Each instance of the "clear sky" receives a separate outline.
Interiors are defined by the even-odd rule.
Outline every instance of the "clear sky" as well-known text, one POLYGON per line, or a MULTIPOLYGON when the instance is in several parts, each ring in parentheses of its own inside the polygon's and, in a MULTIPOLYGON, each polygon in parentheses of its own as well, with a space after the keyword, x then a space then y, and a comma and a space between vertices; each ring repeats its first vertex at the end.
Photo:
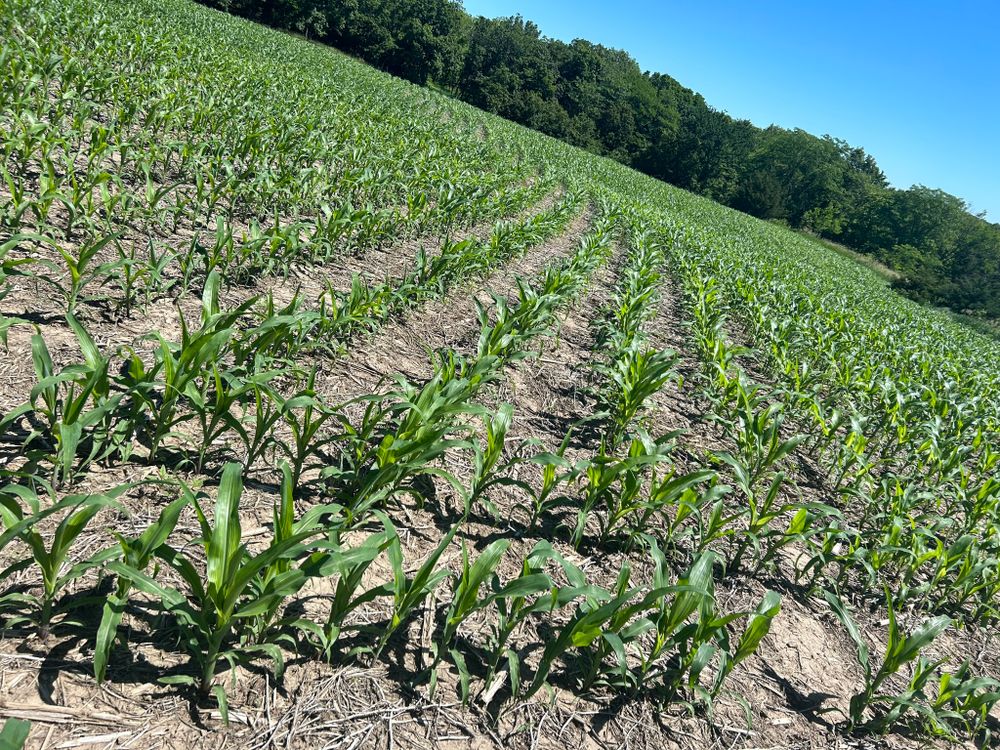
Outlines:
POLYGON ((566 40, 581 38, 630 52, 644 70, 666 73, 703 95, 711 106, 763 126, 774 124, 842 138, 873 155, 893 185, 904 188, 916 183, 945 190, 966 200, 974 212, 987 211, 989 221, 1000 222, 1000 0, 826 0, 617 0, 464 0, 468 13, 492 17, 519 14, 537 23, 545 36, 566 40))

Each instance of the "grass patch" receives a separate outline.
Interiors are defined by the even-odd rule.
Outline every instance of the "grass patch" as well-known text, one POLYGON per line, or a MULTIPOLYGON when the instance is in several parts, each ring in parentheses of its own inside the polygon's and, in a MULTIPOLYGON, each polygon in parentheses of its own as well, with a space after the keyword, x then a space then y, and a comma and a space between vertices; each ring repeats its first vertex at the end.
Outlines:
POLYGON ((798 230, 799 234, 813 242, 833 251, 873 271, 881 277, 888 283, 895 281, 901 278, 900 274, 871 256, 857 251, 804 230, 798 230))

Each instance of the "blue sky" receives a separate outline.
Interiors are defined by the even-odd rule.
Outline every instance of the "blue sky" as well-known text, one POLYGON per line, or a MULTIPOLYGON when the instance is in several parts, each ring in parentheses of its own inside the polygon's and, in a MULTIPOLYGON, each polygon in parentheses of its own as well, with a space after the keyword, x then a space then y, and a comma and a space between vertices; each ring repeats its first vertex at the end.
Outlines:
POLYGON ((465 0, 465 8, 474 15, 505 16, 517 13, 537 23, 545 36, 568 40, 580 38, 629 51, 643 69, 666 73, 703 95, 711 106, 763 126, 774 124, 842 138, 874 155, 893 185, 904 188, 916 183, 945 190, 966 200, 974 212, 987 211, 989 220, 1000 223, 1000 3, 995 0, 842 0, 836 3, 813 0, 717 0, 713 2, 626 0, 612 3, 590 0, 465 0))

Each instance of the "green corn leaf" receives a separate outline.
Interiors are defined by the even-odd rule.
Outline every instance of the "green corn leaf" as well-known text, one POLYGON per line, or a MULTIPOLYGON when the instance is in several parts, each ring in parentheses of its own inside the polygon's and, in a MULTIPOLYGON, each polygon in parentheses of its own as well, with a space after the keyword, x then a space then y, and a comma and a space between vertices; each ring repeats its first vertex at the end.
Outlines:
POLYGON ((736 651, 732 657, 733 665, 738 664, 756 651, 761 641, 769 631, 774 618, 781 610, 781 598, 776 592, 768 591, 758 606, 750 620, 749 625, 741 637, 736 651))
POLYGON ((230 463, 225 466, 219 487, 215 509, 214 527, 207 541, 207 577, 209 593, 216 592, 220 603, 227 584, 232 575, 242 538, 239 514, 239 502, 242 492, 242 466, 237 463, 230 463))
POLYGON ((823 595, 833 611, 844 626, 856 647, 858 661, 867 676, 866 682, 871 682, 872 672, 868 645, 861 635, 857 625, 841 598, 831 591, 823 591, 823 595))
POLYGON ((30 732, 31 726, 30 722, 20 719, 12 718, 6 720, 0 732, 0 750, 22 750, 26 742, 30 732))
POLYGON ((214 685, 211 689, 217 700, 221 719, 223 724, 227 726, 229 725, 229 709, 227 696, 224 687, 221 685, 214 685))

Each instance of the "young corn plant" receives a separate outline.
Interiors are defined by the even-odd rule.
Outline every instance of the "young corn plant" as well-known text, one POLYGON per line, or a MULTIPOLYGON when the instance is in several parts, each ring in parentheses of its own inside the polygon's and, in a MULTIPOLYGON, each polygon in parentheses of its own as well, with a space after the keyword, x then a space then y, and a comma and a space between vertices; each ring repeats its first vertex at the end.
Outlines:
POLYGON ((559 299, 553 295, 540 293, 522 279, 517 279, 518 289, 518 302, 512 307, 504 296, 494 295, 494 319, 491 323, 489 311, 479 300, 475 300, 481 331, 477 347, 477 355, 480 360, 493 356, 505 363, 511 363, 530 356, 531 352, 527 347, 528 343, 549 331, 554 318, 554 311, 559 299))
POLYGON ((748 486, 754 487, 785 458, 807 438, 805 434, 797 434, 785 440, 782 435, 782 426, 784 422, 783 407, 781 403, 768 403, 768 397, 762 386, 752 383, 741 370, 737 378, 737 387, 732 420, 721 420, 724 428, 733 438, 737 445, 737 456, 748 486))
MULTIPOLYGON (((22 270, 36 261, 30 257, 8 257, 12 251, 16 250, 25 239, 26 235, 16 235, 0 245, 0 303, 9 293, 7 279, 20 276, 25 278, 31 275, 29 271, 22 270)), ((8 330, 22 321, 18 318, 5 316, 0 313, 0 345, 6 349, 8 345, 8 330)))
MULTIPOLYGON (((121 234, 116 232, 84 244, 75 250, 69 245, 63 245, 41 235, 34 235, 32 238, 55 249, 60 256, 65 267, 65 274, 61 276, 38 273, 36 277, 48 284, 60 293, 64 299, 67 314, 73 314, 81 301, 92 301, 92 298, 83 298, 84 289, 99 281, 102 286, 117 275, 121 260, 117 259, 101 263, 96 262, 99 254, 109 243, 117 242, 121 234)), ((43 264, 54 272, 60 270, 56 264, 47 262, 43 264)))
MULTIPOLYGON (((156 521, 150 524, 139 536, 130 538, 114 532, 119 547, 116 551, 124 564, 137 571, 145 571, 173 532, 182 512, 190 503, 190 498, 183 494, 162 510, 156 521)), ((133 583, 128 577, 118 576, 114 592, 105 601, 94 647, 94 673, 99 684, 104 681, 111 653, 121 620, 128 605, 133 583)))
MULTIPOLYGON (((304 618, 291 621, 289 626, 303 633, 307 641, 315 647, 327 661, 332 661, 337 653, 338 644, 343 633, 365 629, 360 625, 353 625, 348 622, 350 615, 357 609, 386 594, 386 585, 380 584, 365 590, 361 589, 365 574, 374 561, 393 544, 398 543, 398 533, 387 517, 376 510, 384 531, 367 536, 361 544, 351 547, 344 546, 334 533, 328 541, 318 543, 318 550, 302 566, 315 571, 314 575, 325 578, 336 576, 337 581, 330 602, 330 608, 325 622, 320 623, 304 618)), ((353 656, 372 649, 362 646, 356 646, 346 656, 353 656)))
POLYGON ((149 237, 144 257, 137 254, 132 246, 128 246, 128 250, 119 245, 119 263, 120 273, 111 281, 117 281, 120 294, 114 301, 117 312, 130 316, 135 307, 148 308, 157 298, 167 294, 180 282, 168 272, 177 256, 167 244, 157 251, 157 243, 149 237))
POLYGON ((551 579, 536 566, 540 556, 533 552, 523 564, 521 574, 506 583, 502 582, 496 571, 510 545, 510 540, 497 540, 489 545, 474 562, 470 563, 467 547, 463 544, 461 570, 453 580, 453 597, 446 614, 441 634, 435 646, 435 661, 431 669, 431 690, 436 683, 436 664, 446 652, 459 673, 462 700, 469 701, 472 673, 467 664, 466 655, 457 643, 460 626, 474 613, 495 607, 499 618, 488 644, 492 651, 483 691, 488 693, 499 688, 492 682, 502 654, 506 653, 514 694, 519 690, 519 671, 517 654, 506 649, 507 642, 513 631, 530 615, 550 605, 549 597, 537 597, 553 588, 551 579), (485 594, 480 594, 487 583, 489 587, 485 594))
MULTIPOLYGON (((123 484, 104 494, 70 495, 55 501, 47 508, 43 508, 41 499, 33 489, 23 485, 9 484, 0 489, 0 517, 5 531, 0 535, 0 550, 15 540, 27 547, 27 554, 0 572, 0 580, 4 580, 14 573, 36 567, 42 580, 40 593, 11 593, 0 599, 0 605, 26 605, 25 609, 8 618, 8 625, 34 624, 41 639, 48 639, 55 615, 62 613, 57 601, 66 587, 78 580, 87 572, 104 564, 110 555, 104 551, 84 560, 73 562, 70 555, 74 543, 100 511, 107 507, 122 509, 116 499, 132 486, 123 484), (55 531, 47 542, 48 534, 42 534, 39 523, 51 516, 61 516, 55 531)), ((83 605, 84 601, 75 601, 74 606, 83 605)))
POLYGON ((530 482, 525 482, 518 485, 528 497, 528 501, 514 506, 524 511, 528 516, 527 529, 534 529, 542 517, 559 507, 571 503, 571 498, 567 492, 560 492, 559 488, 565 485, 568 489, 576 480, 582 470, 574 465, 564 457, 572 435, 572 431, 568 431, 555 453, 545 451, 529 456, 524 462, 539 467, 541 475, 537 487, 530 482))
POLYGON ((620 522, 626 527, 631 544, 650 531, 655 520, 660 519, 665 522, 663 536, 664 542, 675 543, 680 542, 678 532, 692 511, 705 503, 705 499, 711 495, 713 489, 703 490, 698 489, 715 481, 718 475, 713 471, 706 469, 683 473, 672 468, 661 474, 654 469, 650 470, 646 493, 638 496, 632 502, 620 504, 608 518, 608 527, 612 528, 620 522))
POLYGON ((235 369, 245 375, 276 369, 295 370, 295 356, 304 349, 315 326, 318 314, 314 311, 305 308, 302 297, 297 290, 283 308, 277 308, 271 291, 255 307, 249 310, 243 325, 232 340, 232 356, 235 369))
POLYGON ((392 599, 392 611, 389 622, 384 629, 373 650, 373 657, 377 659, 393 635, 451 573, 446 569, 436 569, 438 561, 450 544, 462 524, 456 522, 437 546, 411 576, 405 569, 401 544, 397 534, 391 539, 387 548, 387 553, 392 569, 392 580, 384 586, 384 590, 392 599))
POLYGON ((608 414, 608 439, 611 446, 618 446, 626 436, 632 424, 650 397, 657 393, 666 383, 675 378, 675 367, 678 357, 672 350, 644 349, 637 345, 632 345, 617 355, 614 360, 606 364, 598 363, 594 368, 604 383, 598 394, 598 401, 602 410, 608 414))
POLYGON ((525 692, 529 697, 545 683, 555 661, 573 647, 583 652, 587 666, 580 678, 583 689, 600 685, 628 694, 649 689, 668 702, 692 694, 698 701, 710 704, 733 668, 756 650, 780 608, 777 596, 769 592, 754 613, 718 614, 715 609, 711 570, 714 560, 710 552, 697 559, 691 573, 672 585, 662 554, 651 586, 630 586, 630 570, 624 566, 612 591, 587 586, 581 576, 568 575, 571 586, 553 592, 553 608, 579 598, 576 614, 545 647, 534 679, 525 692), (749 614, 748 625, 734 648, 729 632, 730 623, 749 614), (707 688, 702 684, 702 674, 710 663, 716 664, 716 676, 707 688))
MULTIPOLYGON (((317 394, 315 388, 316 369, 312 368, 303 388, 289 398, 279 402, 279 416, 291 433, 291 439, 286 441, 278 440, 275 445, 291 464, 293 486, 298 487, 304 472, 324 466, 321 456, 323 448, 330 442, 322 433, 323 427, 332 419, 346 420, 327 405, 317 394)), ((270 421, 259 416, 255 423, 254 445, 260 443, 261 428, 270 421)), ((262 414, 259 406, 258 415, 262 414)))
MULTIPOLYGON (((242 439, 246 455, 243 464, 246 473, 267 455, 278 451, 281 444, 275 433, 277 427, 282 421, 282 399, 269 384, 259 385, 255 384, 252 389, 253 397, 253 410, 240 421, 242 429, 236 432, 242 439)), ((298 475, 292 485, 298 487, 298 475)))
MULTIPOLYGON (((127 371, 121 379, 121 385, 134 402, 132 418, 138 427, 148 420, 149 461, 156 460, 164 439, 173 434, 178 425, 196 418, 210 435, 215 431, 208 427, 225 421, 226 408, 209 407, 210 385, 215 379, 212 374, 228 350, 235 331, 235 322, 256 302, 250 299, 234 310, 221 312, 218 300, 220 277, 214 273, 207 278, 203 298, 201 328, 192 331, 181 314, 181 341, 177 344, 170 343, 158 332, 149 337, 158 344, 152 365, 148 370, 139 355, 133 352, 129 358, 127 371)), ((223 387, 223 394, 215 400, 215 406, 231 405, 223 387)))
POLYGON ((620 493, 606 493, 608 505, 599 516, 601 533, 598 543, 602 545, 621 530, 626 531, 629 547, 643 536, 657 517, 668 522, 667 528, 684 520, 678 507, 683 500, 691 501, 697 486, 715 479, 716 473, 710 470, 700 470, 681 475, 670 463, 669 457, 674 439, 682 433, 675 431, 658 437, 655 441, 645 434, 637 435, 630 443, 628 456, 625 462, 628 467, 619 481, 620 493), (669 516, 673 509, 678 509, 673 519, 669 516), (667 468, 659 470, 665 464, 667 468))
MULTIPOLYGON (((483 420, 485 431, 485 444, 481 445, 477 440, 472 443, 474 465, 466 511, 468 513, 477 500, 481 499, 490 487, 501 485, 513 486, 516 482, 500 474, 500 464, 504 451, 506 436, 511 426, 513 418, 513 406, 504 403, 494 414, 485 416, 483 420)), ((498 515, 498 509, 491 507, 494 517, 498 515)))
POLYGON ((26 181, 14 178, 6 164, 0 164, 0 172, 9 197, 0 208, 0 226, 7 232, 18 232, 25 222, 25 218, 31 210, 33 202, 28 199, 26 181))
POLYGON ((687 574, 671 584, 667 561, 653 539, 646 538, 655 564, 653 589, 661 593, 649 617, 655 637, 652 647, 642 655, 639 684, 658 690, 669 701, 688 694, 709 707, 720 691, 725 680, 735 667, 755 652, 780 610, 780 598, 775 592, 767 592, 754 612, 721 615, 716 611, 712 570, 715 560, 714 553, 706 552, 698 556, 687 574), (747 625, 734 647, 728 631, 729 623, 749 615, 747 625), (715 676, 706 688, 702 681, 702 674, 712 662, 716 662, 715 676))
POLYGON ((337 353, 343 351, 346 341, 358 331, 373 330, 388 316, 385 285, 372 286, 358 274, 353 274, 350 292, 341 293, 330 287, 321 298, 314 340, 322 347, 337 353))
POLYGON ((432 648, 433 663, 430 668, 430 692, 432 696, 437 682, 437 667, 444 654, 448 654, 459 672, 462 698, 467 702, 470 691, 470 672, 463 653, 455 644, 459 628, 466 619, 489 604, 489 598, 480 599, 480 590, 489 578, 494 575, 510 545, 510 540, 496 540, 486 547, 474 563, 470 562, 468 548, 463 540, 461 568, 459 574, 453 578, 452 599, 447 611, 440 636, 432 648))
POLYGON ((607 604, 604 593, 597 597, 585 594, 581 608, 593 615, 592 619, 583 618, 584 626, 576 628, 573 639, 574 645, 584 652, 587 666, 579 681, 581 689, 588 692, 598 685, 622 692, 633 692, 636 686, 635 672, 629 658, 647 632, 652 629, 652 622, 644 615, 665 593, 661 590, 631 585, 631 569, 626 562, 620 571, 614 589, 607 593, 607 604))
POLYGON ((655 442, 643 434, 631 440, 628 456, 617 456, 603 441, 597 456, 579 464, 578 468, 583 486, 583 493, 570 539, 577 549, 585 539, 588 520, 595 515, 601 531, 596 544, 604 545, 620 525, 646 504, 645 483, 647 469, 668 462, 672 447, 671 442, 677 433, 672 433, 655 442))
POLYGON ((932 733, 956 741, 959 732, 980 739, 983 746, 988 746, 992 738, 989 723, 990 712, 1000 703, 1000 681, 986 677, 977 677, 973 674, 969 659, 965 661, 953 672, 942 672, 937 684, 937 694, 924 714, 925 727, 932 733))
POLYGON ((850 699, 848 719, 851 730, 882 733, 888 730, 898 723, 906 711, 917 705, 927 706, 929 702, 925 690, 936 670, 943 662, 930 663, 921 653, 952 624, 951 618, 941 615, 929 618, 909 635, 903 635, 898 626, 892 595, 887 589, 885 593, 889 620, 888 642, 881 664, 877 670, 873 668, 868 645, 864 639, 853 617, 840 597, 829 591, 824 592, 825 598, 855 644, 859 663, 864 673, 864 689, 850 699), (900 693, 879 692, 885 682, 913 660, 917 662, 907 687, 900 693), (878 712, 870 716, 874 708, 878 712))
MULTIPOLYGON (((553 597, 559 606, 582 597, 583 601, 578 606, 572 617, 545 646, 533 678, 520 697, 526 701, 545 685, 556 662, 572 649, 586 650, 599 639, 603 639, 605 647, 614 649, 621 640, 619 633, 628 617, 642 608, 633 602, 642 590, 638 587, 628 588, 629 573, 626 568, 619 576, 615 592, 609 592, 599 588, 574 586, 556 591, 553 597)), ((589 674, 584 676, 585 683, 593 684, 606 651, 600 649, 600 657, 589 656, 589 674)), ((622 652, 618 652, 619 657, 625 656, 622 652)), ((624 662, 619 658, 619 666, 624 662)))
MULTIPOLYGON (((181 638, 196 668, 196 674, 179 674, 160 679, 166 684, 193 686, 202 695, 215 694, 225 718, 229 714, 224 685, 214 683, 219 661, 223 660, 232 667, 262 656, 269 658, 280 675, 284 667, 282 652, 272 638, 275 634, 259 621, 300 591, 307 579, 306 572, 293 563, 309 554, 308 541, 317 537, 323 530, 316 517, 288 528, 287 507, 276 508, 277 523, 271 545, 258 553, 251 553, 242 539, 239 506, 243 490, 242 466, 230 462, 223 470, 211 524, 203 511, 198 498, 185 487, 185 492, 199 520, 202 536, 196 541, 206 557, 205 574, 199 572, 197 559, 187 547, 176 548, 165 543, 156 548, 156 556, 172 568, 183 582, 184 590, 156 579, 126 560, 111 561, 106 567, 129 582, 133 587, 156 598, 165 612, 174 618, 181 638)), ((292 489, 283 487, 283 502, 287 504, 292 489)), ((284 482, 288 482, 290 475, 286 470, 284 482)))
MULTIPOLYGON (((266 565, 254 579, 248 590, 250 597, 268 603, 259 607, 257 613, 245 619, 245 626, 249 640, 260 643, 270 633, 277 633, 274 640, 285 641, 294 646, 294 640, 279 630, 278 625, 284 622, 279 616, 288 596, 274 596, 273 592, 283 590, 293 592, 308 579, 323 575, 329 555, 325 549, 327 543, 321 539, 309 545, 317 550, 299 561, 282 555, 266 565)), ((335 505, 314 505, 297 520, 292 469, 283 461, 279 467, 282 475, 278 499, 273 508, 271 550, 280 549, 292 540, 316 535, 337 538, 340 524, 341 508, 335 505)))
POLYGON ((537 542, 522 564, 519 575, 504 584, 497 575, 490 576, 488 600, 495 606, 496 618, 489 619, 489 633, 484 644, 487 652, 487 667, 480 696, 487 705, 508 678, 510 694, 517 697, 521 690, 521 658, 517 651, 509 646, 511 638, 533 616, 548 611, 569 601, 573 592, 567 589, 560 598, 551 578, 544 570, 545 562, 551 560, 559 561, 570 571, 569 575, 578 574, 577 583, 585 587, 582 572, 563 558, 546 542, 537 542))
POLYGON ((85 361, 81 364, 73 364, 56 373, 46 342, 39 332, 32 337, 32 355, 37 381, 29 396, 33 418, 37 421, 44 420, 44 426, 34 431, 25 441, 29 447, 37 436, 44 437, 52 448, 53 480, 59 486, 68 485, 94 461, 101 461, 115 453, 126 459, 130 451, 130 435, 126 426, 117 420, 116 411, 123 396, 112 392, 108 371, 112 357, 102 354, 89 334, 71 313, 66 319, 77 338, 85 361))
POLYGON ((415 482, 433 477, 442 479, 455 489, 464 506, 468 506, 468 489, 453 473, 435 464, 449 449, 472 450, 468 417, 489 417, 486 409, 472 402, 472 396, 484 378, 473 369, 467 377, 459 372, 454 361, 443 360, 437 363, 435 374, 423 387, 417 387, 400 378, 398 391, 385 396, 377 395, 362 398, 369 403, 359 424, 353 424, 345 417, 340 418, 344 432, 335 439, 343 444, 340 465, 326 467, 321 474, 354 521, 363 518, 368 511, 390 501, 400 493, 408 492, 423 500, 425 494, 415 482))
MULTIPOLYGON (((729 486, 721 483, 720 478, 715 472, 710 471, 704 479, 708 486, 700 491, 693 488, 684 490, 677 499, 674 511, 666 521, 663 541, 669 544, 678 544, 683 540, 689 540, 694 551, 699 554, 707 550, 720 540, 729 538, 737 533, 732 524, 739 515, 727 515, 725 498, 731 490, 729 486)), ((652 497, 656 498, 657 488, 654 483, 650 490, 652 497)))
POLYGON ((190 382, 185 392, 187 404, 194 413, 201 439, 196 442, 197 450, 196 470, 201 472, 209 459, 219 452, 224 452, 226 448, 217 447, 227 432, 235 433, 249 449, 259 448, 259 438, 252 440, 244 425, 244 408, 252 393, 256 402, 259 401, 259 390, 265 387, 280 374, 275 371, 257 373, 245 378, 230 370, 222 370, 213 362, 203 377, 190 382))

